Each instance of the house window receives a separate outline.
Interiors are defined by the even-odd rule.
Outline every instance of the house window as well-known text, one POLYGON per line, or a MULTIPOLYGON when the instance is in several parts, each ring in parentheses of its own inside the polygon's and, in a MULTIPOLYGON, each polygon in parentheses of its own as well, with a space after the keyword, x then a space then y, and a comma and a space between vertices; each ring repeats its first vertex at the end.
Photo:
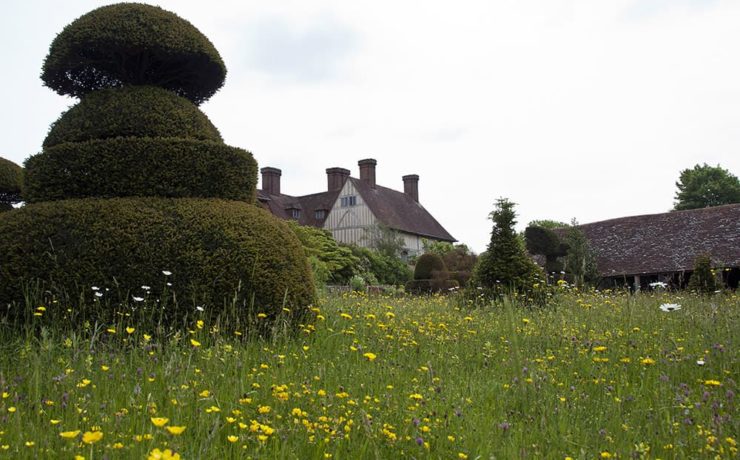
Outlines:
POLYGON ((320 210, 316 210, 315 213, 315 219, 318 220, 324 219, 326 216, 326 210, 322 210, 324 209, 320 210))
POLYGON ((300 217, 300 209, 297 209, 293 208, 288 210, 290 215, 293 219, 299 219, 300 217))
POLYGON ((341 207, 345 207, 354 206, 356 205, 356 196, 352 195, 353 196, 349 196, 341 197, 341 207))

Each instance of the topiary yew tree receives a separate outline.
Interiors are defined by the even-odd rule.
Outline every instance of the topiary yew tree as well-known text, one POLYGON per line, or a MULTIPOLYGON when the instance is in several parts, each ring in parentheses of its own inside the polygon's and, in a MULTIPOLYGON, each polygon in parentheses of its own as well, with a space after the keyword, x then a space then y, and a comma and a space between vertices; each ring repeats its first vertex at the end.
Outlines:
POLYGON ((40 153, 26 160, 25 184, 28 206, 0 216, 0 304, 22 301, 24 285, 40 283, 47 289, 59 289, 74 298, 81 292, 90 296, 90 286, 108 286, 125 301, 140 285, 162 286, 162 270, 170 272, 179 299, 219 306, 234 300, 275 317, 285 305, 300 318, 314 300, 314 289, 308 262, 298 239, 285 224, 254 205, 258 167, 250 152, 224 144, 217 129, 196 106, 214 94, 224 83, 226 68, 212 43, 188 22, 160 8, 143 4, 123 3, 98 8, 71 23, 56 38, 44 63, 42 80, 58 93, 82 98, 80 102, 61 116, 52 126, 40 153))
POLYGON ((527 251, 531 254, 541 255, 545 257, 545 269, 546 273, 560 272, 564 268, 562 263, 559 258, 567 256, 568 252, 568 245, 561 242, 559 236, 551 229, 534 225, 530 225, 525 230, 524 234, 527 251))
POLYGON ((439 255, 432 253, 425 253, 420 256, 417 261, 414 272, 414 280, 431 279, 441 276, 442 273, 443 277, 447 270, 443 260, 439 255))

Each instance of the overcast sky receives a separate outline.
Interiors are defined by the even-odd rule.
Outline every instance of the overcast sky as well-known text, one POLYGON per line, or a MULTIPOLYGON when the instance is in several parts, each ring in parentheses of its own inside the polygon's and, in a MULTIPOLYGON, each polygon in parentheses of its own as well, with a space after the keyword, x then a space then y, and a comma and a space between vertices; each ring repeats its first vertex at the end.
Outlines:
MULTIPOLYGON (((424 1, 381 0, 209 1, 166 0, 152 3, 174 12, 191 22, 213 41, 228 67, 226 85, 202 107, 229 144, 251 150, 260 166, 281 168, 283 193, 302 195, 326 190, 326 167, 345 167, 358 177, 358 159, 376 158, 378 184, 403 191, 401 175, 420 174, 420 201, 454 237, 480 252, 485 249, 492 228, 487 216, 499 196, 516 201, 520 228, 532 219, 578 220, 582 223, 629 215, 665 212, 672 207, 678 172, 697 163, 720 164, 736 175, 740 172, 740 1, 704 0, 546 0, 424 1)), ((19 163, 39 151, 50 123, 75 102, 43 87, 39 77, 42 62, 55 35, 68 23, 91 9, 113 2, 90 1, 5 0, 0 21, 1 79, 0 156, 19 163)))

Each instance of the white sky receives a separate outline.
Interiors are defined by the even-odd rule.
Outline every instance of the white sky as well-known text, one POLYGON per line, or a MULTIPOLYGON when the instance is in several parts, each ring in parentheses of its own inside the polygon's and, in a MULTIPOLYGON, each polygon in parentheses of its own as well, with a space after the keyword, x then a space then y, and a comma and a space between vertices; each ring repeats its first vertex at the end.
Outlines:
MULTIPOLYGON (((740 1, 713 0, 539 0, 437 1, 371 0, 219 1, 164 0, 154 3, 190 21, 210 38, 222 55, 229 71, 224 88, 202 107, 229 144, 251 150, 260 165, 282 168, 282 191, 296 196, 326 190, 326 167, 343 166, 358 176, 357 160, 376 158, 378 184, 402 190, 401 175, 420 174, 420 202, 459 240, 482 252, 489 240, 491 224, 487 217, 496 198, 504 196, 517 203, 520 229, 532 219, 578 220, 583 223, 628 215, 664 212, 672 207, 678 172, 697 163, 720 164, 738 176, 740 169, 740 1)), ((50 124, 74 101, 43 87, 39 77, 42 62, 55 35, 67 24, 87 11, 111 2, 91 1, 5 0, 0 17, 0 46, 2 63, 0 155, 18 163, 38 152, 50 124)))

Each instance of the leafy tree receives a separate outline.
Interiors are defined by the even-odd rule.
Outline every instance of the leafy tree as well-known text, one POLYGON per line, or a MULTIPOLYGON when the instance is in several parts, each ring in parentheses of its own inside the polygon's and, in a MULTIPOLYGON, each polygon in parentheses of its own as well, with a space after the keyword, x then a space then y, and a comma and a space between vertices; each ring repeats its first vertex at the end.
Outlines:
POLYGON ((452 242, 423 239, 422 240, 423 253, 432 253, 442 257, 448 253, 454 250, 456 246, 452 242))
POLYGON ((12 205, 21 201, 21 191, 23 172, 23 168, 16 164, 4 158, 0 158, 0 212, 6 211, 12 209, 12 205))
POLYGON ((534 220, 529 223, 527 227, 539 227, 548 229, 552 230, 552 229, 568 227, 569 224, 559 221, 547 219, 540 220, 534 220))
POLYGON ((706 164, 696 165, 691 169, 681 170, 679 181, 675 183, 679 191, 676 192, 674 210, 685 210, 716 206, 735 203, 740 203, 740 180, 729 171, 718 166, 710 166, 706 164))
POLYGON ((366 229, 364 238, 368 241, 369 247, 388 257, 397 257, 403 254, 405 247, 405 243, 403 238, 399 232, 382 224, 376 224, 366 229))
POLYGON ((694 269, 689 281, 688 288, 697 292, 705 294, 712 294, 717 288, 716 279, 711 267, 711 259, 708 254, 704 254, 697 257, 694 263, 694 269))
POLYGON ((595 281, 598 277, 595 254, 591 248, 589 243, 583 232, 578 226, 578 221, 574 218, 566 234, 565 241, 568 246, 566 264, 566 270, 573 278, 574 283, 579 287, 583 287, 585 283, 595 281))
POLYGON ((493 224, 490 241, 486 253, 480 257, 475 274, 475 280, 481 287, 492 289, 498 285, 502 285, 513 289, 520 290, 529 288, 535 279, 541 275, 541 270, 528 255, 518 239, 517 233, 514 229, 516 222, 515 204, 505 198, 499 198, 496 203, 496 208, 490 214, 493 224))
POLYGON ((292 230, 296 233, 311 263, 316 283, 322 285, 327 283, 338 284, 347 284, 355 274, 360 272, 360 260, 349 247, 338 244, 329 231, 319 228, 308 226, 303 226, 294 221, 287 221, 292 230))

